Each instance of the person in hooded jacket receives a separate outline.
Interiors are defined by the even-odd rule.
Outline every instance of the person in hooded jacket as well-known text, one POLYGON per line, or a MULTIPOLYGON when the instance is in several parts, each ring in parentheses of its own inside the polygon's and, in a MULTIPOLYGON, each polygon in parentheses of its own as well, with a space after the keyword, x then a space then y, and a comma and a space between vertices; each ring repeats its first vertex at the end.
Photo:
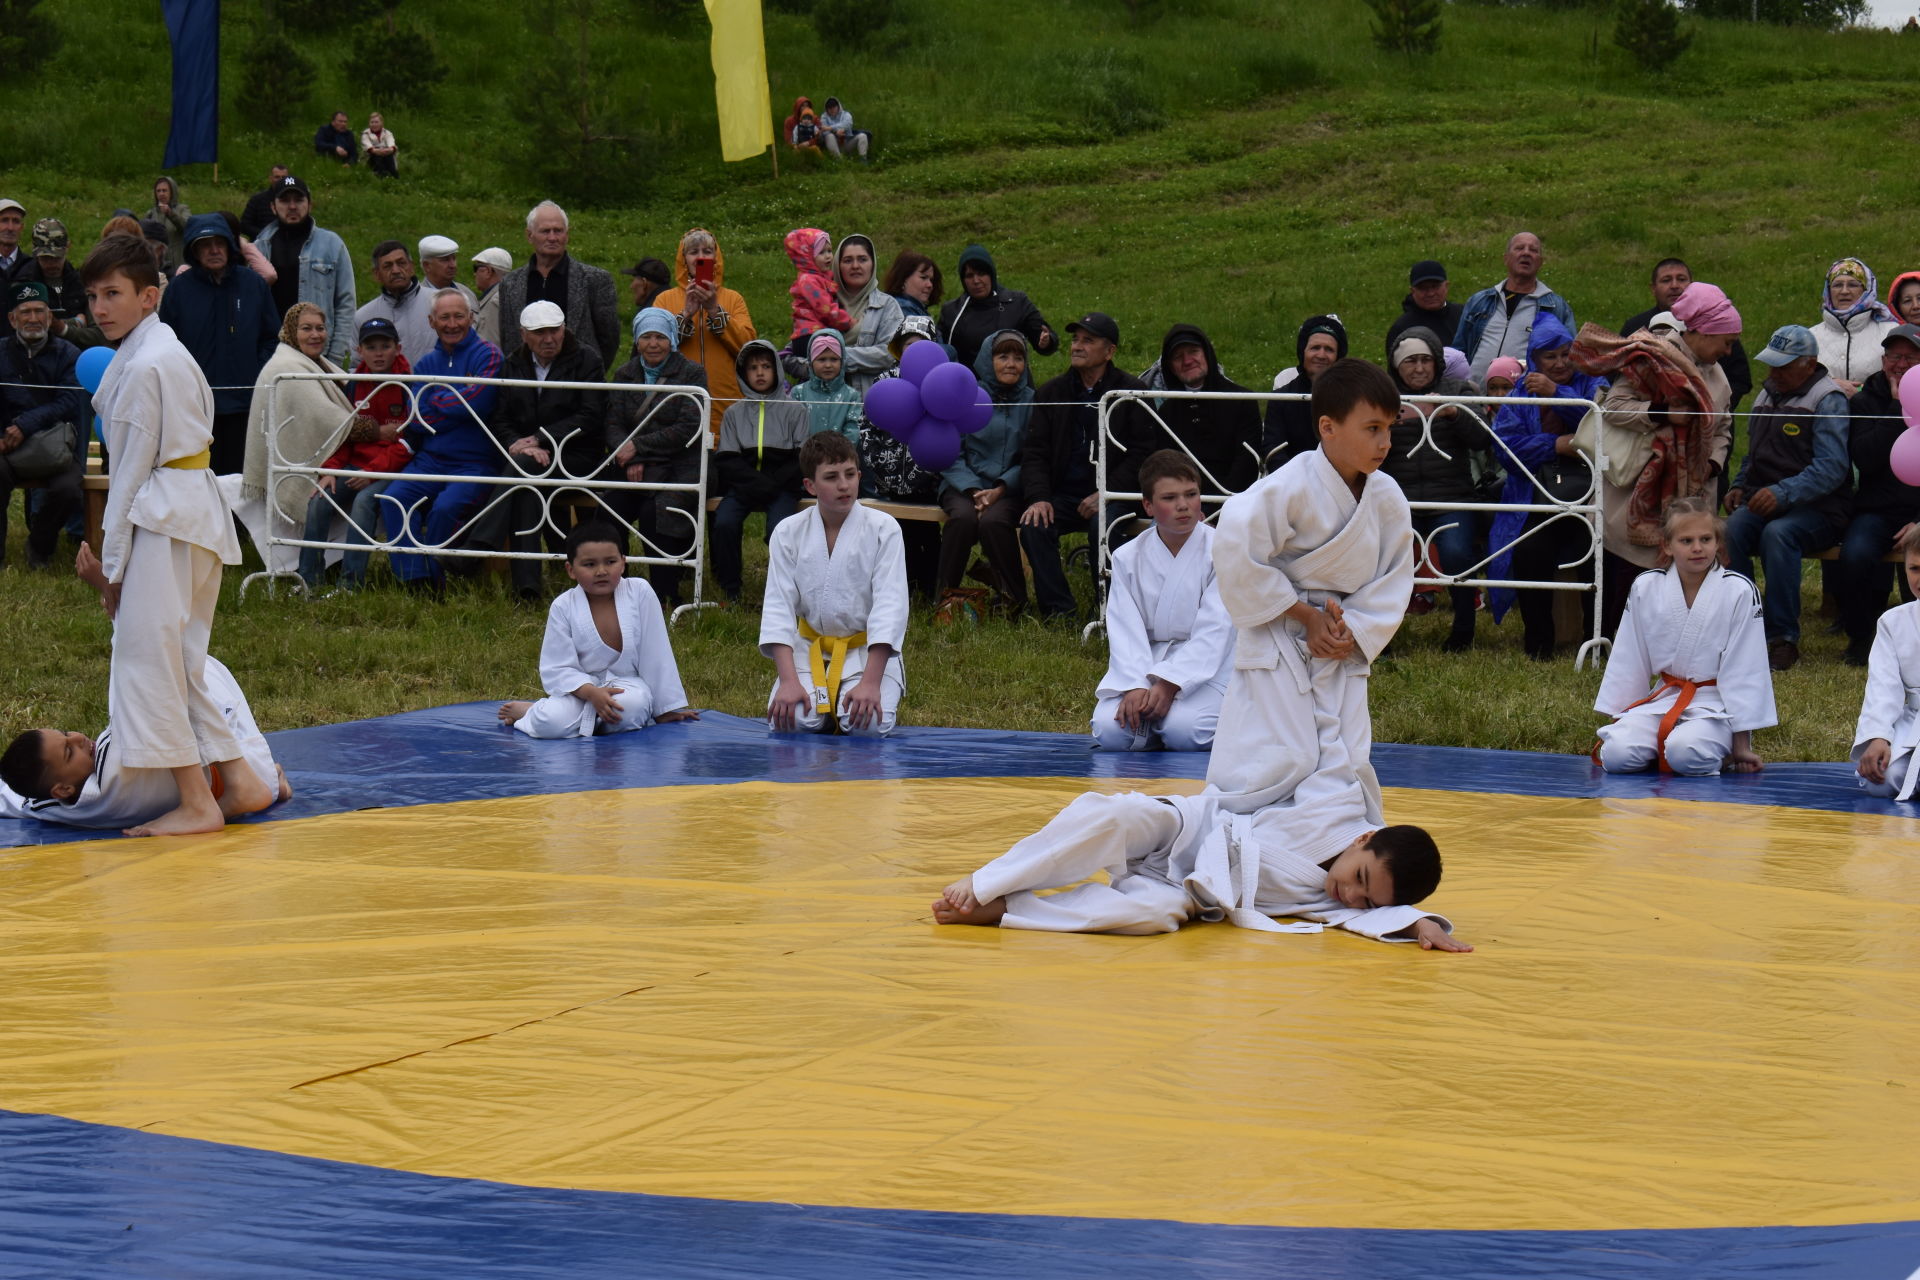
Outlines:
POLYGON ((1463 308, 1462 304, 1448 300, 1449 282, 1444 265, 1436 260, 1424 260, 1414 264, 1409 273, 1410 291, 1403 300, 1402 313, 1392 322, 1387 335, 1387 346, 1390 352, 1406 330, 1417 327, 1424 328, 1441 337, 1443 346, 1457 331, 1463 308))
POLYGON ((1920 325, 1920 271, 1907 271, 1895 277, 1888 289, 1887 302, 1890 312, 1903 324, 1920 325))
POLYGON ((947 597, 959 593, 976 541, 982 548, 997 585, 997 607, 1013 618, 1026 611, 1028 595, 1018 536, 1018 521, 1025 505, 1020 473, 1027 428, 1035 396, 1028 360, 1028 345, 1023 333, 1008 328, 989 336, 973 362, 977 382, 993 401, 992 417, 980 430, 962 435, 960 456, 944 471, 940 501, 946 516, 941 535, 940 586, 947 597))
POLYGON ((1879 616, 1895 578, 1894 567, 1883 560, 1906 528, 1920 521, 1920 486, 1907 485, 1893 471, 1890 456, 1895 441, 1907 430, 1897 392, 1901 378, 1920 363, 1920 326, 1905 324, 1888 331, 1883 341, 1882 369, 1868 377, 1849 402, 1849 452, 1858 482, 1848 523, 1833 564, 1832 585, 1848 640, 1843 660, 1853 666, 1866 666, 1879 616))
MULTIPOLYGON (((1414 325, 1389 344, 1388 369, 1403 397, 1400 416, 1392 429, 1391 451, 1380 469, 1397 482, 1409 500, 1419 502, 1470 502, 1478 500, 1475 461, 1480 460, 1483 472, 1491 466, 1492 433, 1485 421, 1471 408, 1453 405, 1423 408, 1407 402, 1408 395, 1472 396, 1479 393, 1470 381, 1444 375, 1443 343, 1436 332, 1414 325)), ((1442 575, 1461 576, 1477 559, 1480 540, 1477 512, 1415 511, 1411 517, 1415 531, 1425 542, 1442 575)), ((1453 612, 1452 627, 1443 649, 1457 653, 1471 647, 1475 624, 1477 590, 1469 587, 1449 587, 1448 592, 1453 612)))
POLYGON ((1859 258, 1843 258, 1831 264, 1822 295, 1821 318, 1813 328, 1820 362, 1844 394, 1852 395, 1868 377, 1879 370, 1885 333, 1900 323, 1891 310, 1878 297, 1877 277, 1859 258))
POLYGON ((954 349, 958 361, 972 366, 986 338, 1006 328, 1021 332, 1035 353, 1048 356, 1058 349, 1060 339, 1025 293, 1000 287, 994 260, 983 246, 971 243, 961 254, 958 265, 963 293, 942 306, 937 322, 941 339, 954 349))
POLYGON ((158 314, 193 356, 214 391, 212 469, 217 476, 238 473, 244 464, 254 383, 280 343, 281 320, 269 285, 244 262, 238 241, 225 218, 218 213, 197 215, 188 222, 185 240, 189 268, 163 293, 158 314))
MULTIPOLYGON (((1348 335, 1337 315, 1321 314, 1308 317, 1299 328, 1296 340, 1297 365, 1276 375, 1271 389, 1276 392, 1310 395, 1314 377, 1348 354, 1348 335)), ((1270 473, 1295 456, 1319 448, 1319 436, 1309 400, 1269 401, 1259 448, 1263 471, 1270 473)))
MULTIPOLYGON (((1262 430, 1258 402, 1162 398, 1129 406, 1116 431, 1126 452, 1117 459, 1109 455, 1109 489, 1120 492, 1137 491, 1139 462, 1161 448, 1180 448, 1203 470, 1202 493, 1207 496, 1241 492, 1253 483, 1260 471, 1259 447, 1262 430)), ((1221 369, 1211 341, 1199 327, 1185 323, 1173 325, 1163 339, 1160 361, 1142 376, 1146 389, 1247 394, 1247 389, 1227 377, 1221 369)))
MULTIPOLYGON (((696 483, 700 477, 701 452, 710 438, 698 401, 683 395, 615 390, 606 408, 605 437, 615 467, 623 469, 623 478, 634 483, 696 483)), ((654 306, 641 311, 633 320, 633 356, 612 375, 615 383, 707 388, 707 371, 674 349, 679 330, 674 314, 654 306)), ((700 493, 686 490, 660 491, 618 491, 608 503, 643 534, 649 554, 685 555, 690 552, 705 515, 700 493)), ((674 608, 684 568, 677 565, 653 565, 649 571, 649 581, 666 609, 674 608)))
POLYGON ((712 232, 695 227, 682 236, 674 262, 675 286, 656 295, 650 303, 677 316, 679 354, 706 370, 712 402, 711 427, 717 437, 726 409, 738 400, 741 394, 735 371, 737 356, 758 335, 743 295, 724 286, 725 264, 712 232), (710 274, 710 286, 698 283, 702 273, 710 274))
MULTIPOLYGON (((1590 468, 1574 447, 1574 434, 1587 409, 1578 403, 1565 407, 1509 404, 1498 407, 1493 426, 1500 443, 1495 455, 1508 474, 1500 500, 1502 504, 1543 504, 1536 481, 1568 498, 1594 483, 1590 468)), ((1575 563, 1591 552, 1591 530, 1583 518, 1551 512, 1502 511, 1495 515, 1489 540, 1495 551, 1487 575, 1495 579, 1553 580, 1562 564, 1575 563)), ((1553 312, 1540 311, 1531 325, 1527 371, 1511 395, 1600 401, 1609 385, 1605 379, 1577 371, 1569 355, 1574 336, 1553 312)), ((1524 650, 1531 659, 1551 661, 1555 645, 1552 588, 1494 589, 1489 602, 1496 623, 1517 599, 1522 617, 1524 650)), ((1592 630, 1594 603, 1592 592, 1581 593, 1585 629, 1592 630)))
POLYGON ((747 516, 754 511, 765 511, 765 536, 769 541, 779 522, 797 513, 803 493, 798 463, 799 448, 813 431, 808 409, 790 398, 781 375, 779 354, 769 341, 754 339, 743 347, 734 366, 739 397, 723 416, 712 471, 723 496, 712 517, 711 542, 714 576, 728 600, 739 601, 743 594, 742 537, 747 516))

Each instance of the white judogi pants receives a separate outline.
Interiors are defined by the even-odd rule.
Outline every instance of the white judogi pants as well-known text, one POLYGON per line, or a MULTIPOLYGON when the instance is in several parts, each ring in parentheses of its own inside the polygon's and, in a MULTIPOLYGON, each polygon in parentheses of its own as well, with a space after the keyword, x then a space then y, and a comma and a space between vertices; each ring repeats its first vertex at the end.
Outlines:
POLYGON ((1163 719, 1142 733, 1133 733, 1118 723, 1117 714, 1121 699, 1117 697, 1099 698, 1092 717, 1091 732, 1098 749, 1112 751, 1141 751, 1150 749, 1156 738, 1167 751, 1207 751, 1212 748, 1224 693, 1210 687, 1204 687, 1174 701, 1163 719))
MULTIPOLYGON (((890 674, 882 676, 881 714, 877 722, 862 729, 853 728, 847 714, 847 699, 859 680, 859 674, 843 678, 840 689, 837 719, 845 733, 852 736, 885 738, 896 728, 898 704, 901 698, 902 687, 890 674)), ((795 717, 795 731, 809 733, 828 732, 833 726, 831 719, 818 710, 820 692, 810 678, 808 669, 803 666, 798 672, 800 684, 808 699, 805 709, 795 717)), ((774 726, 769 715, 769 729, 774 726)))
POLYGON ((1051 931, 1155 934, 1175 931, 1195 914, 1197 905, 1182 886, 1166 879, 1169 857, 1183 826, 1179 810, 1157 798, 1130 793, 1118 795, 1085 794, 1075 799, 1039 830, 981 868, 972 877, 975 896, 982 902, 1005 896, 1008 907, 1001 926, 1051 931), (1112 883, 1074 884, 1104 870, 1112 877, 1112 883), (1030 890, 1064 885, 1076 886, 1044 896, 1030 890))
POLYGON ((239 759, 244 753, 217 700, 210 695, 205 676, 208 644, 222 578, 222 561, 214 551, 135 526, 132 531, 114 626, 109 691, 109 713, 122 763, 127 767, 167 769, 239 759))
POLYGON ((1224 749, 1214 752, 1206 774, 1210 790, 1218 789, 1222 806, 1232 812, 1249 814, 1289 796, 1323 766, 1320 717, 1330 715, 1364 791, 1368 820, 1384 826, 1380 786, 1370 762, 1371 730, 1367 675, 1353 665, 1321 659, 1307 659, 1314 689, 1302 693, 1287 666, 1235 670, 1221 709, 1215 741, 1224 749))
MULTIPOLYGON (((1894 749, 1890 756, 1883 783, 1873 783, 1862 777, 1857 777, 1858 783, 1867 794, 1879 798, 1896 798, 1913 764, 1914 749, 1894 749)), ((1668 753, 1671 759, 1671 745, 1668 753)))
MULTIPOLYGON (((570 693, 542 698, 531 703, 526 713, 514 724, 515 728, 535 739, 556 739, 581 736, 582 700, 570 693)), ((622 689, 615 697, 621 708, 621 720, 614 724, 595 718, 591 733, 609 734, 637 730, 648 726, 653 722, 655 702, 651 691, 644 681, 631 677, 608 677, 605 684, 622 689)))
MULTIPOLYGON (((1690 776, 1718 775, 1732 749, 1732 732, 1727 720, 1704 717, 1677 723, 1666 740, 1666 760, 1674 774, 1690 776)), ((1657 732, 1661 716, 1629 713, 1613 724, 1600 745, 1599 756, 1603 769, 1611 773, 1638 773, 1657 767, 1657 732)))

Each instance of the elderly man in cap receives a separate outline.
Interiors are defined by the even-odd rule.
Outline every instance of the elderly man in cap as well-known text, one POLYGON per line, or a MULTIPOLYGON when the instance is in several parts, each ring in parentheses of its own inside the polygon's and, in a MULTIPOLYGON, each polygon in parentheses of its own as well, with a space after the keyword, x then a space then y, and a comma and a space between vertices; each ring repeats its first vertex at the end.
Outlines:
POLYGON ((484 339, 496 346, 500 346, 499 283, 513 268, 512 256, 499 247, 489 246, 476 254, 471 258, 474 286, 479 291, 473 308, 474 326, 484 339))
POLYGON ((1866 666, 1880 613, 1893 583, 1894 567, 1882 561, 1907 527, 1920 522, 1920 486, 1908 485, 1893 473, 1890 454, 1894 443, 1906 429, 1897 391, 1904 376, 1920 363, 1920 326, 1903 324, 1887 331, 1882 339, 1882 368, 1868 377, 1850 400, 1849 452, 1858 479, 1851 515, 1829 578, 1849 640, 1844 658, 1849 665, 1866 666))
POLYGON ((17 281, 5 286, 12 332, 0 345, 0 508, 0 561, 4 558, 7 510, 13 488, 25 482, 44 488, 31 516, 28 538, 28 567, 46 567, 55 551, 60 528, 80 502, 80 427, 88 401, 75 373, 79 349, 51 333, 52 313, 44 283, 17 281))
POLYGON ((239 245, 222 213, 193 215, 186 226, 183 249, 188 265, 163 295, 158 317, 172 329, 199 366, 213 390, 214 416, 211 467, 217 476, 243 471, 253 391, 257 379, 278 345, 283 316, 276 311, 270 288, 243 260, 239 245))
POLYGON ((619 334, 618 306, 610 272, 573 259, 569 254, 570 222, 564 210, 550 199, 535 206, 526 217, 526 235, 534 253, 527 265, 511 271, 500 283, 499 314, 503 348, 510 350, 519 345, 518 316, 529 302, 545 300, 555 302, 566 313, 568 328, 595 348, 609 363, 617 358, 619 334))
POLYGON ((1771 668, 1789 670, 1799 659, 1802 557, 1833 546, 1848 523, 1850 413, 1847 399, 1819 360, 1816 338, 1805 326, 1789 325, 1779 328, 1757 358, 1771 368, 1749 417, 1749 450, 1726 496, 1728 553, 1731 569, 1752 579, 1752 560, 1757 551, 1764 569, 1763 614, 1771 668))
MULTIPOLYGON (((1038 388, 1023 451, 1021 478, 1026 508, 1021 517, 1020 539, 1032 569, 1037 601, 1044 620, 1074 620, 1079 608, 1062 565, 1059 546, 1062 535, 1089 531, 1099 509, 1095 465, 1098 445, 1100 399, 1110 391, 1142 389, 1143 383, 1113 364, 1121 334, 1115 320, 1103 312, 1090 312, 1066 326, 1069 342, 1069 369, 1038 388)), ((1098 566, 1091 555, 1088 564, 1094 575, 1097 596, 1098 566)))
POLYGON ((1396 350, 1398 339, 1408 329, 1418 327, 1428 329, 1446 342, 1451 340, 1458 327, 1463 309, 1462 305, 1448 300, 1450 286, 1444 265, 1436 260, 1424 260, 1414 264, 1409 272, 1409 292, 1403 300, 1403 310, 1388 329, 1386 350, 1396 350))
POLYGON ((668 265, 655 257, 644 257, 630 267, 621 269, 621 273, 630 277, 630 297, 637 312, 653 304, 656 297, 674 284, 668 265))
POLYGON ((449 237, 429 234, 418 242, 420 270, 429 293, 435 293, 448 288, 456 289, 467 298, 470 308, 477 306, 478 299, 471 289, 457 280, 459 244, 449 237))
POLYGON ((403 352, 410 363, 415 364, 433 348, 438 339, 431 317, 436 290, 422 287, 416 278, 415 269, 404 244, 397 240, 386 240, 375 246, 371 256, 374 277, 381 287, 381 293, 358 308, 354 318, 355 332, 370 319, 381 318, 392 322, 399 334, 403 352))
POLYGON ((16 282, 38 281, 46 286, 53 315, 52 333, 82 349, 104 343, 104 336, 92 324, 79 274, 68 260, 69 238, 65 225, 56 219, 44 218, 35 223, 31 236, 31 257, 13 277, 16 282))
POLYGON ((254 243, 278 273, 272 287, 276 308, 282 317, 295 302, 308 302, 319 307, 327 318, 328 335, 327 360, 347 368, 353 336, 357 330, 355 280, 347 248, 337 234, 314 224, 310 192, 303 180, 289 174, 276 184, 273 199, 274 222, 262 230, 254 243))
MULTIPOLYGON (((615 389, 606 407, 605 440, 619 477, 631 482, 687 484, 699 482, 702 451, 708 446, 709 436, 699 402, 688 395, 615 389)), ((608 501, 620 515, 638 528, 649 545, 646 554, 690 555, 706 512, 698 491, 627 491, 612 493, 608 501)), ((677 317, 662 308, 650 307, 635 316, 633 356, 615 372, 611 381, 628 385, 708 387, 707 372, 674 348, 678 338, 677 317)), ((683 571, 679 566, 653 566, 649 581, 667 609, 673 608, 683 571)))
POLYGON ((20 241, 25 222, 25 210, 19 202, 10 198, 0 198, 0 283, 8 282, 26 263, 28 256, 21 251, 20 241))
MULTIPOLYGON (((569 331, 559 305, 545 301, 528 304, 518 319, 523 344, 506 357, 500 376, 539 385, 502 387, 490 429, 509 460, 509 473, 587 478, 596 476, 608 456, 603 423, 608 398, 600 392, 557 384, 604 382, 604 365, 598 352, 569 331)), ((519 552, 562 549, 568 525, 566 499, 585 490, 515 489, 509 501, 494 506, 474 539, 519 552)), ((516 559, 509 562, 513 588, 521 602, 544 604, 542 561, 516 559)))

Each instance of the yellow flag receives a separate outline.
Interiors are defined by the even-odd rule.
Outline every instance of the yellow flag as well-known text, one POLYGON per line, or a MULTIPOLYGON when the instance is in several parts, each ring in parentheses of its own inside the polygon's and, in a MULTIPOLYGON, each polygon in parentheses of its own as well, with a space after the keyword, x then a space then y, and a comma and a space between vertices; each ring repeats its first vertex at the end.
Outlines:
POLYGON ((703 0, 712 26, 711 56, 715 77, 718 121, 723 158, 727 161, 754 159, 774 143, 760 0, 703 0))

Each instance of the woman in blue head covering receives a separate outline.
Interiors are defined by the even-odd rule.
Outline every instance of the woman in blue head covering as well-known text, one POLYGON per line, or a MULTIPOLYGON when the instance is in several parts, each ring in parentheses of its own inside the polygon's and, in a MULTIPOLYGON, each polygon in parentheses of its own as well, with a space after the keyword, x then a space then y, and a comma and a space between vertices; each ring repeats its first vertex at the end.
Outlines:
MULTIPOLYGON (((618 390, 609 397, 605 442, 612 452, 613 478, 652 483, 696 483, 700 476, 701 452, 709 441, 708 416, 700 400, 682 393, 618 390)), ((698 522, 705 514, 696 491, 621 490, 608 497, 614 511, 636 526, 648 543, 643 553, 691 558, 698 522)), ((633 320, 634 354, 612 375, 614 383, 707 388, 706 370, 677 351, 677 319, 672 313, 653 307, 643 309, 633 320)), ((679 565, 652 565, 648 575, 652 586, 668 610, 675 606, 684 571, 679 565)))
MULTIPOLYGON (((1508 470, 1500 502, 1512 504, 1583 499, 1593 486, 1591 470, 1573 447, 1573 434, 1587 410, 1575 402, 1565 407, 1515 404, 1501 405, 1495 417, 1496 460, 1508 470)), ((1546 512, 1500 512, 1493 521, 1489 545, 1496 550, 1489 576, 1542 581, 1555 579, 1562 565, 1579 563, 1595 554, 1591 530, 1583 517, 1546 512)), ((1607 388, 1607 380, 1576 371, 1569 355, 1573 336, 1556 316, 1543 313, 1536 317, 1529 339, 1529 366, 1512 396, 1598 401, 1607 388)), ((1497 623, 1517 598, 1523 624, 1523 643, 1528 656, 1541 661, 1551 660, 1554 650, 1553 590, 1495 588, 1491 594, 1491 609, 1497 623)), ((1587 631, 1591 630, 1594 599, 1590 592, 1581 596, 1587 631)))

